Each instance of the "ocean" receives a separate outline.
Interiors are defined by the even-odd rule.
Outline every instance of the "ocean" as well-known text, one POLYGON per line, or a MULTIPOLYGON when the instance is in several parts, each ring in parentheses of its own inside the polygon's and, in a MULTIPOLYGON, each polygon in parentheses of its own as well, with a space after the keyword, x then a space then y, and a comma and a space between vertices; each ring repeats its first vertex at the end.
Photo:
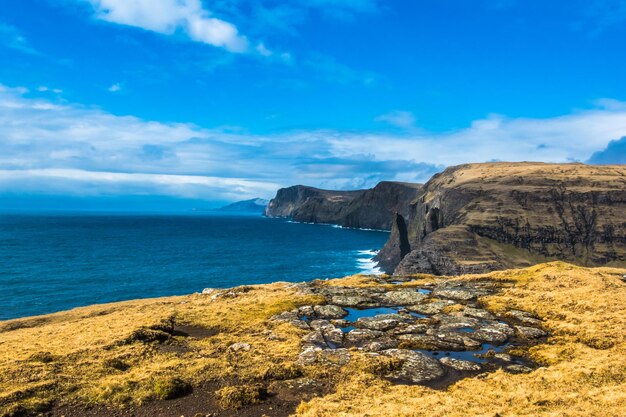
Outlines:
POLYGON ((356 273, 377 273, 375 266, 371 259, 388 238, 387 232, 346 229, 325 225, 303 224, 251 215, 191 214, 112 214, 72 213, 32 214, 0 213, 0 320, 50 313, 87 305, 133 299, 188 294, 201 291, 205 288, 220 288, 277 281, 297 282, 319 278, 339 277, 356 273))

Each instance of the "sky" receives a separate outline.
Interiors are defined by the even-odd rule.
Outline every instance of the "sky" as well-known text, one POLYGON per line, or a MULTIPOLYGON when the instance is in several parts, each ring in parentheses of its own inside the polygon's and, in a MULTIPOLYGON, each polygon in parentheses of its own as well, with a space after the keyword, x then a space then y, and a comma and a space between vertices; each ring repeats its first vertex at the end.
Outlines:
POLYGON ((295 184, 341 189, 367 188, 382 180, 421 182, 448 166, 469 162, 518 161, 626 163, 626 0, 98 0, 0 0, 0 207, 213 207, 230 201, 273 196, 278 188, 295 184))

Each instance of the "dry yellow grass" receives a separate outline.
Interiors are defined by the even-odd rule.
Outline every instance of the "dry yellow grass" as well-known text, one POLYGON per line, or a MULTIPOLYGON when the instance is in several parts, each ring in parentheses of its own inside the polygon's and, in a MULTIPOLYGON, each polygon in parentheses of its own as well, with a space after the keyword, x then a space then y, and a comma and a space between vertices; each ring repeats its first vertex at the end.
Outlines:
MULTIPOLYGON (((302 331, 289 324, 267 321, 271 315, 302 305, 321 301, 318 297, 299 295, 290 284, 278 283, 264 286, 245 287, 223 292, 214 301, 210 294, 135 301, 89 307, 51 315, 0 323, 0 415, 20 407, 24 410, 44 409, 52 402, 109 404, 122 406, 168 397, 170 388, 185 389, 185 384, 219 380, 254 384, 271 374, 292 373, 290 368, 300 352, 302 331), (174 316, 177 323, 212 329, 213 336, 199 339, 176 337, 167 346, 183 346, 183 350, 169 350, 156 343, 124 343, 139 329, 157 324, 174 316), (252 350, 234 353, 227 348, 234 342, 250 343, 252 350)), ((626 285, 620 279, 626 270, 606 268, 589 269, 556 262, 529 268, 453 278, 463 280, 490 278, 502 282, 503 291, 480 300, 492 311, 504 311, 514 308, 532 312, 541 317, 552 335, 548 343, 531 348, 528 354, 543 366, 529 374, 514 375, 500 371, 460 381, 446 390, 435 390, 419 386, 394 386, 378 376, 387 364, 384 359, 377 362, 352 352, 353 359, 343 369, 330 371, 321 366, 304 369, 306 376, 332 378, 337 391, 300 405, 296 414, 303 417, 324 416, 626 416, 626 285)), ((323 284, 363 286, 379 285, 371 277, 356 276, 323 284)), ((405 287, 451 278, 419 276, 405 287)))

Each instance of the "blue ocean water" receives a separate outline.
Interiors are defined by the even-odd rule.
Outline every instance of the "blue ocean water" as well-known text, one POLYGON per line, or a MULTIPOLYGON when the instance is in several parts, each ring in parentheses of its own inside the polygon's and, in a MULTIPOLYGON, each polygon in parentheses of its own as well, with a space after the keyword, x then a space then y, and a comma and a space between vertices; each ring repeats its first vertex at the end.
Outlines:
POLYGON ((188 294, 210 287, 227 287, 276 281, 302 281, 317 278, 338 277, 359 272, 372 272, 373 264, 370 260, 376 249, 381 248, 388 236, 386 232, 343 229, 324 225, 302 224, 256 216, 240 216, 209 214, 187 215, 88 214, 66 213, 44 214, 5 214, 0 214, 0 320, 49 313, 86 305, 139 298, 188 294))

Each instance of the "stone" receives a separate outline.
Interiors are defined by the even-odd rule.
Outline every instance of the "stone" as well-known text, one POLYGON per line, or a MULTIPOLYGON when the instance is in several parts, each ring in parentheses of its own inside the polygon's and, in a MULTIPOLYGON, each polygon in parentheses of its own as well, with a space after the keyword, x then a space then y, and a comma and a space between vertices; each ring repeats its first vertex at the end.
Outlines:
POLYGON ((494 320, 495 316, 491 313, 483 309, 468 307, 467 305, 463 310, 462 312, 464 316, 488 320, 494 320))
POLYGON ((512 361, 512 357, 508 354, 502 353, 498 353, 493 356, 496 359, 507 362, 511 362, 512 361))
POLYGON ((510 365, 505 368, 508 372, 516 374, 532 372, 532 368, 522 365, 516 364, 512 364, 514 365, 510 365))
POLYGON ((310 323, 311 328, 312 328, 321 334, 325 342, 325 344, 332 348, 340 346, 343 344, 343 339, 344 335, 343 331, 335 326, 327 320, 315 320, 310 323))
POLYGON ((305 345, 303 349, 295 363, 298 365, 310 365, 316 362, 319 354, 323 349, 317 346, 305 345))
POLYGON ((298 309, 298 313, 299 317, 304 317, 311 318, 315 315, 314 308, 311 306, 303 306, 298 309))
POLYGON ((477 340, 485 342, 492 344, 502 344, 508 340, 507 334, 493 328, 486 327, 476 330, 473 334, 472 332, 472 337, 477 340))
POLYGON ((325 319, 340 319, 348 315, 348 312, 339 306, 333 305, 321 305, 313 307, 314 312, 317 317, 325 319))
POLYGON ((414 290, 397 290, 395 291, 390 291, 383 294, 380 298, 381 303, 385 305, 394 306, 406 306, 411 305, 418 304, 424 300, 427 296, 414 290))
POLYGON ((399 359, 401 363, 400 367, 391 371, 386 377, 396 380, 418 384, 438 379, 444 376, 446 373, 438 361, 420 352, 403 349, 390 349, 379 352, 382 354, 391 357, 399 359))
POLYGON ((543 330, 536 328, 524 326, 515 326, 515 328, 520 336, 521 337, 527 339, 535 339, 547 336, 547 333, 543 330))
POLYGON ((360 295, 337 295, 332 297, 332 303, 341 306, 348 307, 352 307, 367 306, 372 304, 372 300, 367 297, 360 295))
POLYGON ((247 343, 239 342, 230 345, 229 348, 230 350, 235 352, 244 351, 250 351, 251 349, 251 345, 247 343))
POLYGON ((479 296, 484 294, 484 292, 476 290, 476 289, 459 285, 455 286, 443 285, 438 285, 434 290, 432 294, 433 296, 463 301, 468 301, 476 299, 479 296))
POLYGON ((365 342, 370 341, 381 337, 385 334, 381 331, 366 329, 354 329, 347 333, 345 337, 347 341, 353 344, 361 344, 365 342))
POLYGON ((326 347, 327 345, 326 341, 321 331, 317 330, 309 333, 302 337, 302 340, 307 344, 319 347, 326 347))
POLYGON ((471 350, 480 349, 482 345, 479 341, 475 340, 463 333, 452 331, 443 331, 439 329, 433 332, 433 334, 438 342, 443 342, 458 345, 463 347, 463 350, 471 350))
POLYGON ((203 289, 201 294, 204 295, 211 295, 218 290, 211 288, 206 288, 204 289, 203 289))
POLYGON ((539 326, 542 322, 538 319, 531 313, 518 310, 511 310, 506 313, 507 317, 511 317, 524 324, 534 326, 539 326))
POLYGON ((443 309, 455 303, 448 300, 439 300, 441 301, 436 301, 428 303, 418 304, 405 307, 410 311, 426 315, 432 315, 440 313, 443 309))
POLYGON ((425 324, 413 324, 401 323, 392 331, 394 335, 411 334, 421 334, 425 333, 429 328, 429 326, 425 324))
POLYGON ((472 372, 481 370, 481 366, 477 363, 470 361, 465 360, 461 360, 449 357, 444 357, 440 359, 441 363, 454 369, 459 371, 463 371, 472 372))
POLYGON ((367 342, 362 345, 362 350, 370 352, 378 352, 383 350, 395 348, 398 346, 399 342, 395 339, 388 336, 384 336, 368 342, 367 342))
POLYGON ((395 328, 404 318, 397 314, 382 314, 372 317, 361 317, 355 322, 355 326, 362 328, 366 328, 372 330, 386 331, 395 328))

